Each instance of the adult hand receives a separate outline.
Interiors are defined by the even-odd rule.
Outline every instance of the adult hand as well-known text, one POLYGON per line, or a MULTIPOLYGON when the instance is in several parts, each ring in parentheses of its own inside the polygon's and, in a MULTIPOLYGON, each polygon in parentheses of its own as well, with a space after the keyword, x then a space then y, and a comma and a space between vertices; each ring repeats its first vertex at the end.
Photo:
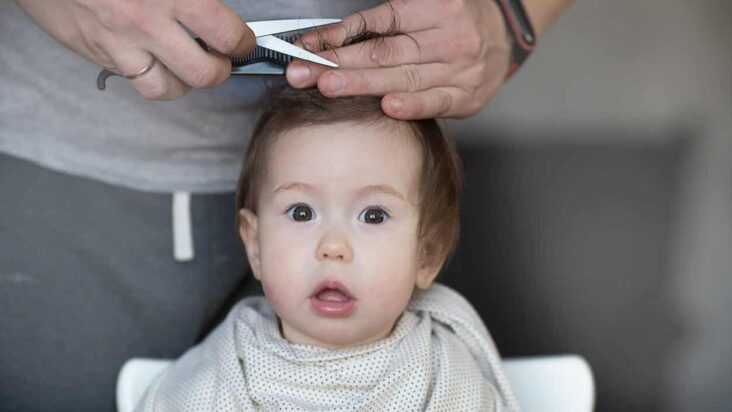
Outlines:
POLYGON ((393 0, 386 4, 348 16, 342 23, 307 34, 300 40, 304 47, 338 63, 338 70, 302 61, 293 61, 287 68, 287 80, 294 87, 304 88, 316 85, 323 94, 330 97, 366 94, 384 96, 381 103, 385 114, 398 119, 415 119, 437 117, 461 118, 474 114, 490 100, 506 76, 510 61, 511 47, 501 12, 496 3, 490 0, 393 0), (346 39, 364 31, 385 33, 394 28, 401 34, 324 51, 324 45, 340 46, 346 39))
POLYGON ((242 55, 251 51, 255 44, 255 37, 243 20, 218 0, 163 0, 159 1, 79 0, 15 0, 21 9, 38 25, 63 45, 91 61, 118 74, 131 75, 139 72, 155 58, 160 62, 155 64, 149 72, 129 82, 144 97, 150 99, 175 99, 185 94, 192 88, 210 87, 222 84, 230 75, 231 67, 230 60, 223 54, 242 55), (216 52, 206 52, 191 38, 182 25, 198 35, 216 52))

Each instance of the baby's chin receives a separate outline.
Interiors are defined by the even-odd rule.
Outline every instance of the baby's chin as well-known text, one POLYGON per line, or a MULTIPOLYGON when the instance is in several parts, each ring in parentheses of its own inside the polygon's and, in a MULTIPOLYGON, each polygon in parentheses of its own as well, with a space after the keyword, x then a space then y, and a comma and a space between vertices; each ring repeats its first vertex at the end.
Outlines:
POLYGON ((360 330, 351 321, 350 323, 344 319, 330 319, 323 325, 308 325, 307 330, 302 331, 292 327, 288 327, 281 323, 281 331, 285 339, 292 343, 320 347, 330 349, 339 349, 355 347, 366 345, 380 340, 389 336, 394 326, 395 321, 390 325, 384 325, 374 330, 360 330))

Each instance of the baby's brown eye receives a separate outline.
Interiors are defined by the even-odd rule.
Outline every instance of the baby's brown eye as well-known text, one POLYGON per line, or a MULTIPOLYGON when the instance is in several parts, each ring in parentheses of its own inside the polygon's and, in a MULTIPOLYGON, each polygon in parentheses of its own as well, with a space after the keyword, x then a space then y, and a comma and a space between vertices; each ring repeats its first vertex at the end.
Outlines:
POLYGON ((379 224, 384 222, 389 216, 387 212, 380 208, 366 208, 360 215, 358 219, 364 222, 370 224, 379 224))
POLYGON ((309 206, 305 205, 295 205, 288 210, 288 214, 293 220, 301 222, 313 220, 314 216, 314 211, 309 206))

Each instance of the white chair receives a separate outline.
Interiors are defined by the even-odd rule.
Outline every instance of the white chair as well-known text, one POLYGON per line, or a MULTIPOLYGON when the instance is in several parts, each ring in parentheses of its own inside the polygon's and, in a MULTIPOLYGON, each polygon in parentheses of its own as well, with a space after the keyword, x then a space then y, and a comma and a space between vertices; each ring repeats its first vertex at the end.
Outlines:
MULTIPOLYGON (((525 412, 591 412, 594 406, 594 380, 588 363, 581 357, 574 355, 534 357, 505 359, 503 363, 504 369, 525 412)), ((117 407, 120 412, 131 412, 152 382, 171 362, 170 360, 132 358, 124 364, 119 374, 117 382, 117 407)))
POLYGON ((551 412, 555 411, 568 412, 588 412, 593 411, 595 392, 593 375, 588 363, 582 357, 575 355, 564 355, 560 356, 552 356, 517 358, 504 359, 503 368, 525 412, 551 412))
POLYGON ((119 373, 117 381, 116 394, 116 398, 117 408, 119 412, 132 412, 144 394, 147 389, 158 375, 167 367, 172 363, 172 360, 141 358, 133 358, 126 361, 119 373))

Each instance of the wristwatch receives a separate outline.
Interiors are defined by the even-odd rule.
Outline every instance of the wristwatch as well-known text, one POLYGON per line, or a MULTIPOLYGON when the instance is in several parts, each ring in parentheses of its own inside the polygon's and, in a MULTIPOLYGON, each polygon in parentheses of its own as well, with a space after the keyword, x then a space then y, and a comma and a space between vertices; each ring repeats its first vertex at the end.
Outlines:
POLYGON ((495 0, 501 11, 506 24, 506 28, 512 42, 512 50, 511 63, 506 78, 511 77, 529 55, 533 49, 536 43, 536 39, 533 28, 530 22, 523 6, 521 0, 495 0))

